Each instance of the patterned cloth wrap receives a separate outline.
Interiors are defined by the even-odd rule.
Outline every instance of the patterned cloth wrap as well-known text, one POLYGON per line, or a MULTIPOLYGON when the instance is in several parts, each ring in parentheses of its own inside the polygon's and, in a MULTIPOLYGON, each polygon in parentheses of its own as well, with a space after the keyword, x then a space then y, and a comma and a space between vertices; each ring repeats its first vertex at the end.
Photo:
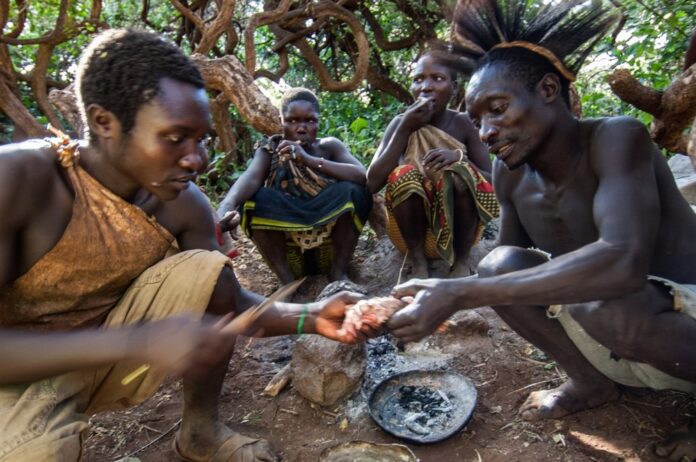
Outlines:
POLYGON ((475 199, 479 217, 479 227, 475 241, 479 240, 486 223, 499 214, 499 208, 492 186, 483 176, 473 164, 467 161, 455 162, 433 177, 429 177, 423 165, 423 158, 431 149, 440 148, 466 151, 465 145, 445 132, 435 127, 428 125, 411 134, 404 156, 405 163, 395 168, 388 177, 385 197, 389 218, 388 232, 392 241, 402 253, 406 253, 406 245, 392 213, 393 209, 414 194, 420 196, 423 200, 429 225, 425 245, 427 258, 442 258, 451 265, 454 261, 453 241, 452 237, 453 229, 454 178, 456 176, 466 184, 475 199))
MULTIPOLYGON (((321 247, 330 243, 330 236, 337 219, 349 212, 352 216, 354 225, 360 232, 366 221, 372 205, 372 197, 366 187, 349 181, 338 181, 313 170, 307 166, 291 160, 280 162, 277 146, 283 138, 278 134, 262 141, 257 147, 263 150, 271 156, 270 172, 264 184, 249 201, 245 202, 240 208, 242 228, 249 237, 254 229, 286 232, 290 241, 287 246, 288 258, 291 262, 297 260, 307 250, 321 247)), ((328 257, 325 248, 319 252, 325 264, 328 257)), ((292 270, 297 276, 307 273, 303 270, 292 270)), ((327 265, 321 264, 322 269, 327 265)))

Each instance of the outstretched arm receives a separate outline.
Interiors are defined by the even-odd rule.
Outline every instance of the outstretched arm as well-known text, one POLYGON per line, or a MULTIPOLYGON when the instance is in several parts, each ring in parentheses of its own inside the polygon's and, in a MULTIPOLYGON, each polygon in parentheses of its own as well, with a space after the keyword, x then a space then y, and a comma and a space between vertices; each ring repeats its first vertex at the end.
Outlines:
MULTIPOLYGON (((285 335, 297 333, 298 321, 306 307, 302 332, 320 334, 332 339, 347 342, 353 342, 357 339, 342 337, 338 334, 347 306, 359 300, 362 296, 345 292, 326 300, 306 305, 276 302, 253 324, 248 333, 252 334, 260 330, 259 334, 264 336, 285 335)), ((174 231, 181 250, 195 249, 218 250, 218 245, 215 238, 213 214, 207 199, 198 188, 189 188, 175 201, 165 204, 165 207, 171 207, 175 210, 185 210, 185 213, 167 213, 167 216, 176 216, 182 222, 169 224, 174 231)), ((231 292, 229 306, 223 307, 228 311, 215 313, 221 315, 231 312, 238 314, 262 303, 266 298, 241 287, 233 271, 228 271, 224 280, 231 292)))
POLYGON ((408 283, 394 289, 397 296, 416 295, 414 303, 394 316, 390 322, 390 329, 405 329, 410 335, 425 336, 458 309, 496 305, 533 305, 568 304, 615 297, 638 290, 644 285, 656 239, 660 212, 657 184, 653 167, 655 148, 645 128, 638 121, 623 118, 605 121, 596 129, 591 148, 591 164, 599 181, 593 202, 594 220, 599 235, 596 241, 533 268, 488 278, 468 278, 448 280, 427 280, 408 283))

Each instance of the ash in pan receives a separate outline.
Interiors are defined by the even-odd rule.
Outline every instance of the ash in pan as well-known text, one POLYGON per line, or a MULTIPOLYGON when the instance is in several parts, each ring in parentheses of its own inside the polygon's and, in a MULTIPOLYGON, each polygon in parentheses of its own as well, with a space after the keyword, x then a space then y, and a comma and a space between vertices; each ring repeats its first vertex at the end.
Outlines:
POLYGON ((450 421, 453 416, 454 407, 450 398, 442 390, 423 386, 411 386, 403 385, 398 388, 398 392, 387 401, 391 402, 385 406, 381 414, 384 419, 394 426, 402 426, 413 434, 422 436, 427 435, 434 431, 439 432, 449 427, 450 421))

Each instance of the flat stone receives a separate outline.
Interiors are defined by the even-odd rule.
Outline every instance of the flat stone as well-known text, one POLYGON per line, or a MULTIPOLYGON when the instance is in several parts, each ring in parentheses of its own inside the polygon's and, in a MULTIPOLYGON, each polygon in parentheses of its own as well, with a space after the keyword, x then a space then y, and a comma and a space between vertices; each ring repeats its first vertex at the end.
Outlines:
POLYGON ((490 328, 489 322, 479 313, 472 309, 467 310, 462 310, 456 313, 451 319, 454 325, 453 325, 448 329, 448 333, 457 336, 480 335, 487 335, 490 328))

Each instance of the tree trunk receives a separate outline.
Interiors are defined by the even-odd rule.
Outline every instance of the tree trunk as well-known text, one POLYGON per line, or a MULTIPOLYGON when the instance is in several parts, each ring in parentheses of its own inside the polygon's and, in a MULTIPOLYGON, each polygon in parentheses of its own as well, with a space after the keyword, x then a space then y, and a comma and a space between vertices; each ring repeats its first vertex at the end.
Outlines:
POLYGON ((654 120, 651 127, 651 135, 656 143, 661 147, 671 152, 683 153, 687 152, 687 138, 683 132, 689 125, 696 114, 696 64, 692 64, 689 68, 677 77, 665 90, 661 92, 643 85, 634 78, 628 71, 620 69, 615 71, 608 77, 608 81, 614 93, 623 101, 654 116, 654 120))
POLYGON ((209 88, 222 92, 239 111, 242 117, 256 129, 267 135, 279 133, 281 129, 280 117, 279 112, 253 81, 253 77, 236 57, 231 55, 216 59, 209 59, 199 54, 195 54, 191 57, 200 70, 209 88))
POLYGON ((0 79, 0 110, 7 115, 20 130, 24 133, 27 138, 41 138, 49 135, 49 132, 40 124, 35 119, 24 106, 17 96, 12 91, 4 81, 3 79, 0 79))
POLYGON ((239 160, 237 153, 237 138, 236 133, 232 126, 232 120, 229 111, 229 99, 222 93, 210 102, 211 112, 216 132, 219 142, 217 149, 224 152, 225 158, 222 163, 218 168, 224 170, 225 166, 231 162, 238 164, 239 160))
POLYGON ((58 110, 65 119, 72 127, 78 138, 84 138, 85 132, 82 119, 78 108, 76 95, 74 92, 74 84, 71 84, 63 90, 54 89, 49 92, 48 99, 58 110))

